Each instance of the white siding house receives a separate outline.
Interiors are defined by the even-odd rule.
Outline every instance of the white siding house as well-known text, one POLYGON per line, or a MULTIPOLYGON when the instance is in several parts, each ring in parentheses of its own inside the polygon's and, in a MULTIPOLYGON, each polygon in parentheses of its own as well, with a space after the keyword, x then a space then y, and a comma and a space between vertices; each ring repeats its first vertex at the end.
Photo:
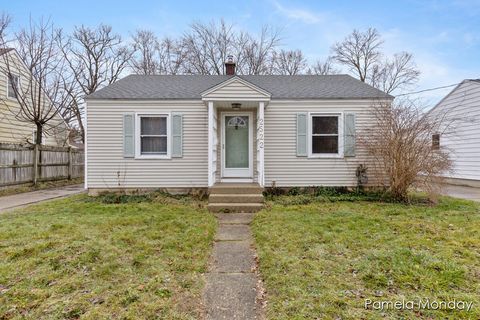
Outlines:
MULTIPOLYGON (((26 88, 22 91, 27 95, 27 89, 31 83, 32 75, 23 62, 15 49, 0 49, 0 143, 15 143, 19 144, 34 143, 36 127, 33 123, 21 116, 21 109, 12 86, 14 80, 20 88, 26 88)), ((66 146, 68 138, 68 129, 66 124, 60 115, 56 116, 45 125, 45 134, 42 143, 46 145, 59 146, 66 146)), ((40 99, 47 99, 46 94, 40 99)), ((31 97, 25 100, 30 101, 31 97)))
POLYGON ((456 87, 429 112, 430 116, 438 118, 444 123, 445 132, 439 134, 439 138, 440 148, 447 150, 450 154, 454 164, 452 172, 447 173, 444 175, 449 183, 473 186, 480 186, 480 79, 474 80, 465 80, 456 87))
POLYGON ((100 190, 157 188, 176 189, 207 188, 219 183, 256 183, 262 187, 323 186, 357 186, 355 173, 357 166, 368 161, 364 150, 356 142, 356 138, 372 121, 370 107, 379 100, 392 100, 391 96, 347 75, 317 76, 245 76, 231 75, 219 76, 199 75, 151 76, 131 75, 87 97, 86 187, 93 193, 100 190))

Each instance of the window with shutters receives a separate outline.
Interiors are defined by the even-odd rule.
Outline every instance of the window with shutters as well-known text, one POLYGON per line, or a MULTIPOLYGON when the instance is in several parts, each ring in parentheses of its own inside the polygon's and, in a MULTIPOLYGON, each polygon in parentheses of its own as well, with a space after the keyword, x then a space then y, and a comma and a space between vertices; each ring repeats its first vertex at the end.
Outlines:
POLYGON ((168 158, 170 155, 170 138, 169 115, 165 114, 159 115, 138 115, 137 118, 136 134, 137 138, 137 157, 142 158, 168 158))
POLYGON ((331 157, 329 156, 337 157, 341 155, 342 141, 342 132, 343 128, 342 123, 342 118, 341 114, 330 114, 310 113, 309 130, 309 153, 310 157, 331 157))

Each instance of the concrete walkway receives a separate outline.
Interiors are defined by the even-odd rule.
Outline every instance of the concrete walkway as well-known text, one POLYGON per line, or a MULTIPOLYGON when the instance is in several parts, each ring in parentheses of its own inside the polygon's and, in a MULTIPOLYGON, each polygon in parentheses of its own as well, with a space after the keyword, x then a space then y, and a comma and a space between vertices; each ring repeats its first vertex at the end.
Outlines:
POLYGON ((261 305, 257 298, 258 292, 263 292, 260 286, 261 284, 255 272, 256 268, 250 224, 253 218, 254 213, 230 213, 224 214, 220 213, 216 215, 219 221, 219 228, 216 234, 210 269, 206 276, 206 286, 204 294, 204 301, 206 308, 206 318, 214 320, 223 319, 262 319, 261 305))
POLYGON ((72 185, 66 186, 59 188, 47 189, 30 192, 20 193, 18 194, 0 197, 0 213, 1 213, 21 207, 40 202, 68 196, 84 192, 84 188, 83 184, 78 184, 76 185, 72 185))

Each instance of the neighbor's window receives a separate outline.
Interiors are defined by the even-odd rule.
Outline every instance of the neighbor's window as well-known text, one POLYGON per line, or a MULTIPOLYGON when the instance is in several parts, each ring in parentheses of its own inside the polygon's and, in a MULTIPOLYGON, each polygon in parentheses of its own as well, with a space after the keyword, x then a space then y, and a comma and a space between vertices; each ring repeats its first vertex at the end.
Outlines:
POLYGON ((313 115, 311 119, 312 127, 312 133, 311 146, 312 154, 338 154, 339 150, 339 116, 333 115, 313 115))
POLYGON ((167 155, 167 118, 166 114, 161 116, 140 116, 140 155, 167 155))
POLYGON ((16 100, 17 96, 15 89, 17 89, 17 92, 20 87, 20 78, 18 75, 12 74, 11 74, 11 72, 7 78, 7 92, 8 98, 12 98, 16 100))
POLYGON ((433 134, 432 137, 432 149, 435 150, 439 150, 440 148, 440 134, 433 134))

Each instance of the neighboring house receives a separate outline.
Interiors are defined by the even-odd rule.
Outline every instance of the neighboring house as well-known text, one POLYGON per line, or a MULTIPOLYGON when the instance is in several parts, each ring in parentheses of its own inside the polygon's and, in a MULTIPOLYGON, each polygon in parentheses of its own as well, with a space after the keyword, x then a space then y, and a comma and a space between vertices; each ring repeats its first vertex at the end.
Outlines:
POLYGON ((390 101, 393 97, 347 75, 331 75, 327 76, 305 75, 291 76, 259 75, 243 76, 234 74, 234 64, 229 61, 226 65, 227 75, 161 75, 155 76, 131 75, 87 97, 86 174, 86 187, 93 192, 104 189, 121 188, 164 188, 181 189, 210 187, 219 182, 255 182, 262 187, 323 186, 357 186, 355 171, 358 165, 366 161, 365 151, 356 144, 356 134, 373 122, 370 106, 380 99, 390 101))
MULTIPOLYGON (((14 85, 27 88, 30 82, 31 74, 22 61, 15 49, 0 49, 0 143, 17 143, 22 144, 35 142, 36 126, 19 116, 21 110, 13 86, 14 85), (7 75, 10 70, 10 76, 7 75)), ((67 126, 60 115, 53 119, 46 126, 47 133, 45 133, 43 144, 57 146, 67 146, 67 141, 68 131, 67 126)), ((45 95, 44 99, 48 99, 45 95)))
POLYGON ((441 132, 432 137, 432 146, 449 151, 453 161, 453 171, 444 175, 447 179, 447 183, 480 187, 480 79, 468 79, 463 81, 457 86, 429 112, 429 116, 434 117, 443 123, 441 132))

